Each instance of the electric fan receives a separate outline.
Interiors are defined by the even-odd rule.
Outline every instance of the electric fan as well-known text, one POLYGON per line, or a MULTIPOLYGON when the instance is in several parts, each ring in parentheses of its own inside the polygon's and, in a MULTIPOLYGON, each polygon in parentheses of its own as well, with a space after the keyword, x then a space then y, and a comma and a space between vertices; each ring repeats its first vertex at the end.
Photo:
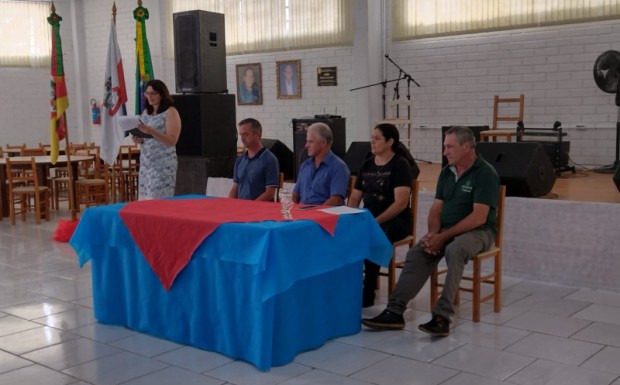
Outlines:
POLYGON ((620 130, 620 90, 619 86, 620 74, 620 52, 614 50, 610 50, 601 54, 595 62, 593 71, 595 82, 600 89, 605 92, 615 94, 615 103, 618 108, 618 114, 616 126, 616 136, 615 159, 614 164, 593 170, 593 171, 608 173, 614 173, 619 164, 620 130))

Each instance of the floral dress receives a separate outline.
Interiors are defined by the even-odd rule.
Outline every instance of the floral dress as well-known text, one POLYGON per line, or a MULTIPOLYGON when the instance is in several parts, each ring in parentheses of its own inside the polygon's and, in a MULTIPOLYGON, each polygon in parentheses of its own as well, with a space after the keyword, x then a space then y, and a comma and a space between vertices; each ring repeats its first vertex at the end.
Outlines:
MULTIPOLYGON (((174 195, 177 167, 177 158, 175 146, 169 146, 154 138, 144 138, 141 148, 139 178, 139 193, 140 197, 149 198, 162 198, 174 195)), ((145 111, 142 115, 142 120, 145 125, 149 125, 161 132, 165 132, 165 123, 168 110, 156 115, 148 115, 145 111)))

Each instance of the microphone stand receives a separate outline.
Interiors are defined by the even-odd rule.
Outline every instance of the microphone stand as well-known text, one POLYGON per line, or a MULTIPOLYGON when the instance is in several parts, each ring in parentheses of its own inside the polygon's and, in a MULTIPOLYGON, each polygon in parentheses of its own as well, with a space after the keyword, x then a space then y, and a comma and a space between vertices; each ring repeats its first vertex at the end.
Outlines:
MULTIPOLYGON (((385 54, 385 58, 387 58, 389 62, 399 69, 399 80, 402 78, 407 80, 407 101, 411 101, 411 83, 414 83, 417 87, 421 87, 419 83, 415 79, 396 63, 390 58, 388 54, 385 54)), ((393 100, 397 100, 401 98, 400 97, 397 83, 393 100)), ((408 103, 407 108, 408 117, 412 116, 411 115, 411 105, 408 103)), ((433 162, 426 160, 414 158, 416 161, 420 161, 429 164, 433 162)), ((397 105, 397 118, 399 118, 399 111, 397 105)), ((385 110, 385 99, 384 101, 384 112, 385 110)), ((410 131, 412 127, 409 122, 410 131)), ((384 116, 385 118, 385 111, 384 116)))
POLYGON ((385 119, 386 115, 386 106, 385 102, 386 98, 386 94, 385 90, 388 83, 401 81, 400 76, 398 79, 386 80, 376 83, 358 87, 348 90, 350 91, 354 91, 371 87, 379 85, 382 85, 382 90, 383 112, 383 119, 385 119))

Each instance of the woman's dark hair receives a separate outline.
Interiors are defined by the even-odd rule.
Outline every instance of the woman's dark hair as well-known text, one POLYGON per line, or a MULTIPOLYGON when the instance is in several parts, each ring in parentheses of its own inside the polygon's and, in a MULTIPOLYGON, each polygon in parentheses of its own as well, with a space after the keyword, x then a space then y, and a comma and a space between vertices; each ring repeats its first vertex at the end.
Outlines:
MULTIPOLYGON (((146 84, 145 90, 150 86, 154 91, 161 95, 161 99, 160 104, 157 112, 161 113, 165 111, 170 107, 173 106, 174 102, 171 96, 165 83, 158 79, 149 80, 146 84)), ((144 100, 144 104, 149 115, 154 112, 153 106, 150 105, 147 98, 145 96, 144 100)))
POLYGON ((415 162, 411 154, 407 148, 399 141, 399 132, 397 128, 392 124, 387 123, 383 123, 376 126, 375 128, 381 131, 386 141, 392 139, 394 140, 391 146, 392 151, 396 154, 401 156, 407 160, 412 166, 415 162))

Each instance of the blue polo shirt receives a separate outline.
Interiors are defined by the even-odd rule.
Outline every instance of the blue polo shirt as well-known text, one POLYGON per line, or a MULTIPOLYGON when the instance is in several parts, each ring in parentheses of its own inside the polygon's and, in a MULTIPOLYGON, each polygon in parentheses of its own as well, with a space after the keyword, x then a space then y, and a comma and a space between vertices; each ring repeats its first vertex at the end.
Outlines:
POLYGON ((318 168, 314 168, 314 158, 308 158, 301 164, 294 191, 300 195, 300 202, 306 204, 322 204, 331 196, 337 195, 346 198, 350 174, 346 164, 330 150, 324 160, 320 163, 318 168))
POLYGON ((263 147, 254 157, 250 158, 247 151, 236 159, 234 169, 233 181, 238 184, 238 198, 242 199, 253 200, 262 194, 268 186, 272 186, 277 187, 279 182, 279 166, 278 161, 274 154, 267 149, 263 147))

